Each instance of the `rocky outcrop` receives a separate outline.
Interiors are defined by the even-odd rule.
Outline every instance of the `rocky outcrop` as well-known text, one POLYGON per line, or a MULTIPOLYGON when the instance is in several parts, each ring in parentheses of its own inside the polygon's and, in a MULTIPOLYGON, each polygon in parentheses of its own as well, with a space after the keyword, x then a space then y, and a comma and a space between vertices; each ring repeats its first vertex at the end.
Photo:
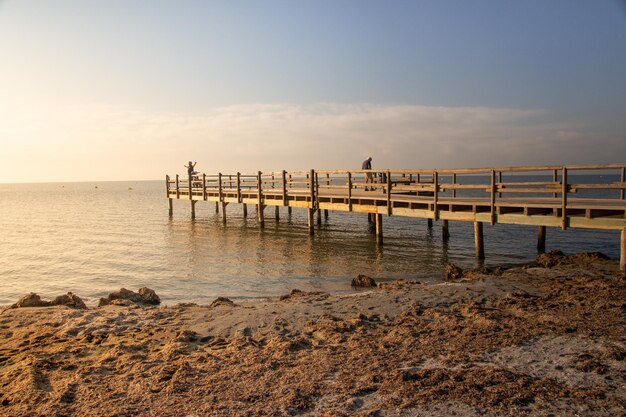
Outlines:
POLYGON ((130 305, 130 303, 145 305, 157 305, 161 302, 159 297, 153 290, 146 287, 142 287, 136 292, 123 288, 118 291, 110 293, 106 298, 101 298, 98 305, 99 307, 112 304, 117 305, 130 305))
POLYGON ((50 306, 50 302, 48 301, 41 300, 41 297, 37 294, 32 292, 27 295, 23 297, 16 303, 11 306, 11 308, 34 307, 43 307, 50 306))
POLYGON ((372 278, 368 276, 361 274, 360 273, 357 277, 353 278, 351 282, 351 286, 354 288, 366 288, 377 287, 377 285, 376 281, 372 278))
POLYGON ((586 263, 609 259, 609 257, 600 252, 582 252, 571 256, 565 255, 561 250, 556 250, 546 253, 540 253, 537 257, 537 264, 545 268, 550 268, 555 266, 579 263, 586 263))
POLYGON ((66 295, 59 296, 52 300, 51 305, 63 305, 71 308, 80 309, 87 309, 87 307, 81 298, 69 291, 66 295))
POLYGON ((65 295, 58 296, 51 301, 42 300, 38 294, 32 292, 23 297, 16 303, 11 306, 11 308, 34 307, 44 307, 61 305, 76 309, 87 309, 87 307, 81 298, 71 292, 69 292, 65 295))
POLYGON ((235 306, 235 303, 228 298, 224 297, 219 297, 213 301, 210 306, 214 307, 222 305, 233 307, 235 306))
POLYGON ((443 272, 443 277, 444 281, 455 281, 459 280, 463 278, 463 270, 459 267, 451 263, 449 263, 444 267, 443 272))

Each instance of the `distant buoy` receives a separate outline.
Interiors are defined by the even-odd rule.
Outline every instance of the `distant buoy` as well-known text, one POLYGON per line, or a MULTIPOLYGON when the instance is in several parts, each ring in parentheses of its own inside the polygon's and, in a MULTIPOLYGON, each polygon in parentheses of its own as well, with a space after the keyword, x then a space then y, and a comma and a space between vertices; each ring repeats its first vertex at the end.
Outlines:
POLYGON ((98 187, 99 186, 95 186, 96 190, 98 187))
POLYGON ((131 187, 129 187, 128 190, 131 191, 134 189, 131 187))

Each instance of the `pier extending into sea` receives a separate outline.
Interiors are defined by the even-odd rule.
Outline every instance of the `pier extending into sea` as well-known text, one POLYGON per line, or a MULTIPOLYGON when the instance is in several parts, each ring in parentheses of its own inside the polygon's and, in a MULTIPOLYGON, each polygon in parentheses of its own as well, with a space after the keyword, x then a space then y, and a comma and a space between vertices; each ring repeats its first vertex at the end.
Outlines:
POLYGON ((551 166, 531 166, 496 168, 377 170, 324 170, 260 172, 253 174, 195 174, 190 178, 186 175, 166 176, 166 196, 169 201, 169 215, 173 215, 173 199, 189 200, 192 219, 196 214, 195 206, 198 201, 216 202, 216 211, 221 210, 223 220, 227 222, 227 205, 232 204, 243 204, 243 212, 246 217, 248 205, 255 205, 259 227, 264 227, 267 206, 275 206, 274 215, 278 220, 280 207, 304 209, 308 211, 308 228, 310 236, 314 234, 316 225, 321 223, 322 211, 326 217, 330 211, 367 213, 369 221, 374 222, 378 242, 383 243, 383 216, 402 216, 428 219, 429 228, 435 220, 440 222, 444 239, 449 237, 448 225, 450 221, 474 222, 476 259, 484 259, 483 223, 538 226, 537 250, 545 251, 546 227, 621 230, 620 270, 626 270, 626 164, 606 164, 601 165, 551 166))

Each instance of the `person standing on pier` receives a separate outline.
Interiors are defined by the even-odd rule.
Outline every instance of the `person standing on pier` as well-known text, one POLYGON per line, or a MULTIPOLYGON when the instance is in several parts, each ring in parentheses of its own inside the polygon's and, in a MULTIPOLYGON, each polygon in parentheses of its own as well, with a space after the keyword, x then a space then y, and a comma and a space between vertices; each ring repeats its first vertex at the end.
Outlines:
MULTIPOLYGON (((372 157, 370 156, 369 158, 365 160, 362 164, 362 169, 365 170, 370 170, 372 169, 371 165, 372 157)), ((373 183, 373 177, 371 172, 367 172, 365 175, 365 182, 366 184, 365 191, 369 190, 367 186, 368 183, 373 183)), ((373 187, 370 188, 373 190, 373 187)))
POLYGON ((185 165, 185 168, 187 168, 189 178, 191 179, 191 178, 195 173, 196 175, 195 167, 197 163, 197 162, 188 161, 188 165, 185 165))
POLYGON ((185 165, 186 169, 187 167, 189 184, 191 188, 191 186, 193 182, 194 176, 197 172, 195 171, 195 167, 197 163, 197 162, 188 161, 188 165, 185 165))

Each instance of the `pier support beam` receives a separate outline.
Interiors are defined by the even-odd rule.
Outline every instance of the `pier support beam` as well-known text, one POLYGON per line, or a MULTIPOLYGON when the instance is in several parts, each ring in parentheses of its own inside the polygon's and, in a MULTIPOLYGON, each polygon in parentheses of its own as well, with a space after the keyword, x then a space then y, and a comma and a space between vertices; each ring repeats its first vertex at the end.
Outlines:
POLYGON ((247 218, 247 204, 244 203, 243 206, 243 217, 246 218, 247 218))
POLYGON ((538 233, 537 247, 537 251, 540 253, 544 253, 545 252, 546 232, 546 226, 539 226, 538 233))
POLYGON ((317 225, 320 226, 321 224, 321 210, 319 209, 315 210, 317 211, 317 225))
POLYGON ((292 207, 289 206, 288 209, 288 214, 291 215, 292 213, 292 207))
POLYGON ((173 199, 169 198, 168 201, 168 207, 169 217, 172 217, 173 215, 173 199))
POLYGON ((482 261, 485 257, 484 251, 483 228, 483 222, 474 222, 475 247, 476 258, 482 261))
POLYGON ((196 215, 195 214, 195 207, 196 201, 194 200, 190 200, 190 207, 191 215, 191 219, 195 219, 196 215))
POLYGON ((308 213, 308 223, 309 235, 314 235, 314 209, 310 208, 307 209, 308 213))
POLYGON ((228 203, 224 202, 221 203, 222 207, 221 209, 222 211, 222 219, 225 224, 227 220, 226 213, 226 207, 228 203))
POLYGON ((443 220, 442 223, 442 237, 444 241, 447 241, 449 238, 450 237, 449 230, 448 220, 443 220))
POLYGON ((219 213, 219 202, 215 202, 215 212, 218 213, 219 213))
POLYGON ((264 206, 263 206, 260 204, 258 204, 257 207, 257 212, 259 225, 262 229, 264 226, 264 206))
POLYGON ((382 244, 383 242, 383 229, 382 214, 374 214, 375 218, 376 236, 377 243, 382 244))
POLYGON ((279 210, 279 206, 276 206, 275 209, 275 217, 276 221, 278 221, 280 217, 279 210))
POLYGON ((428 220, 427 218, 427 226, 429 230, 433 228, 433 220, 429 218, 428 220))
POLYGON ((626 271, 626 229, 622 229, 622 236, 619 255, 619 267, 620 271, 626 271))
POLYGON ((324 211, 324 215, 325 219, 328 219, 329 216, 329 212, 326 208, 324 211))
POLYGON ((374 215, 369 213, 367 214, 368 224, 374 223, 373 222, 372 218, 374 215))

